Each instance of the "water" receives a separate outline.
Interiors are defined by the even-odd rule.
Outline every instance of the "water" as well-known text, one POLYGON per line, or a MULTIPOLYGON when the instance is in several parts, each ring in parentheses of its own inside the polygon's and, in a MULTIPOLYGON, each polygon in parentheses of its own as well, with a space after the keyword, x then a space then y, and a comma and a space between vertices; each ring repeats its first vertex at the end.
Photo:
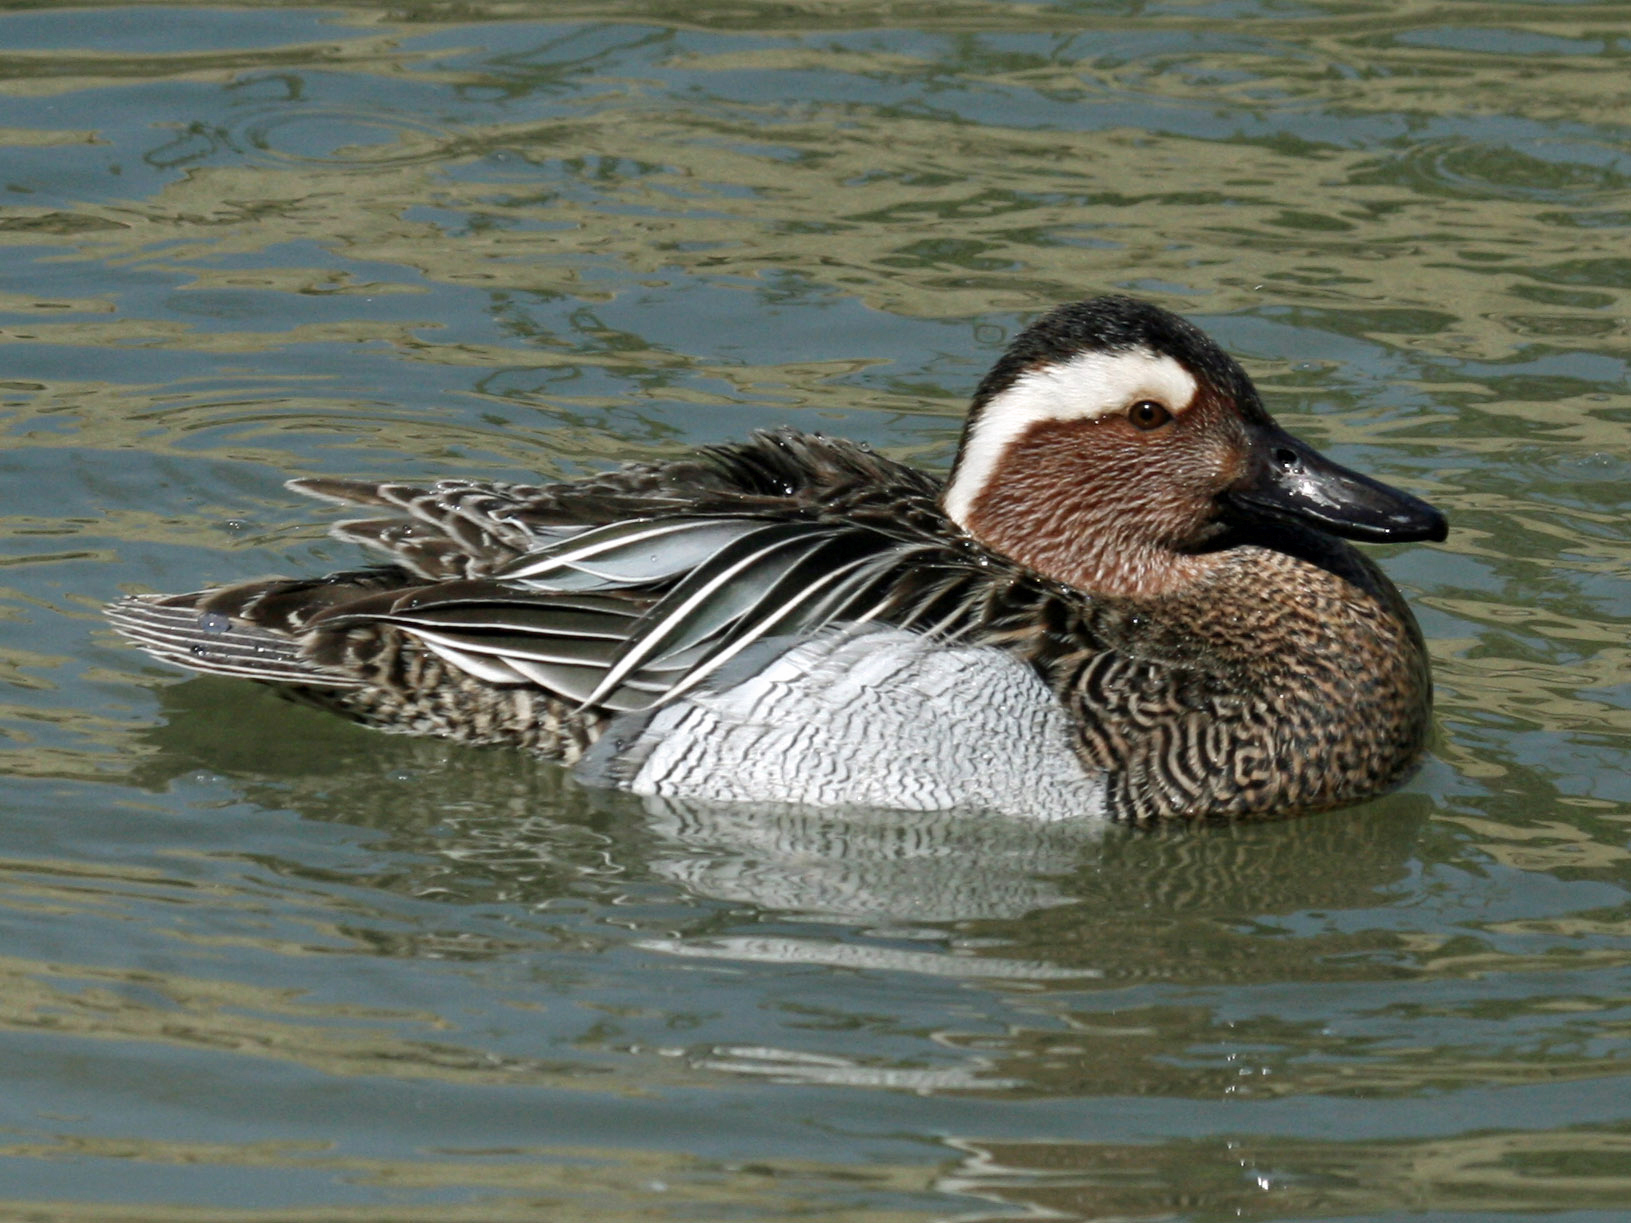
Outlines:
POLYGON ((0 8, 1 673, 0 1214, 41 1219, 1076 1219, 1613 1220, 1631 1213, 1631 796, 1627 678, 1631 165, 1624 5, 743 4, 659 5, 0 8), (850 435, 924 464, 948 460, 969 389, 1012 331, 1046 304, 1114 287, 1151 295, 1197 319, 1249 365, 1280 418, 1343 461, 1433 498, 1455 523, 1449 544, 1387 550, 1430 638, 1441 693, 1435 754, 1402 792, 1345 812, 1272 825, 1160 832, 643 809, 517 756, 371 735, 242 685, 181 677, 117 644, 95 611, 111 595, 352 563, 280 481, 290 474, 566 476, 785 423, 850 435))

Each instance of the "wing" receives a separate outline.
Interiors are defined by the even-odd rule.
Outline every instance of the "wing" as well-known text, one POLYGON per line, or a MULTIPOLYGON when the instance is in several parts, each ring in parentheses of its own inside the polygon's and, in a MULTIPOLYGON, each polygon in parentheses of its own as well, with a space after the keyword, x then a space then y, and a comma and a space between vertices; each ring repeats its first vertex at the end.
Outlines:
POLYGON ((258 582, 193 594, 131 597, 108 608, 116 630, 157 658, 191 669, 285 684, 339 688, 393 683, 376 665, 382 635, 399 634, 481 682, 497 686, 532 685, 583 710, 634 711, 688 691, 766 636, 797 637, 833 623, 875 620, 944 632, 948 609, 967 604, 968 568, 948 561, 944 547, 846 523, 690 516, 617 522, 577 532, 518 558, 489 577, 425 583, 403 569, 364 570, 315 580, 258 582))
POLYGON ((135 597, 109 608, 116 629, 155 656, 191 669, 316 688, 408 687, 396 646, 405 639, 483 684, 534 686, 580 710, 636 710, 690 690, 767 636, 796 637, 834 623, 877 620, 930 633, 955 633, 991 582, 993 567, 948 538, 934 479, 844 442, 778 432, 673 464, 635 465, 575 484, 539 486, 448 480, 430 487, 326 480, 295 481, 292 487, 327 500, 388 510, 392 516, 341 523, 334 533, 390 554, 396 564, 308 580, 272 580, 180 595, 135 597))
MULTIPOLYGON (((935 546, 895 539, 868 528, 822 522, 690 517, 619 522, 584 531, 520 558, 488 579, 437 584, 342 606, 314 618, 311 661, 329 670, 348 671, 345 643, 360 629, 385 628, 405 633, 437 656, 486 682, 501 685, 531 683, 584 709, 638 710, 690 690, 758 641, 771 636, 797 636, 835 622, 900 616, 902 580, 909 575, 924 595, 934 589, 917 571, 935 546)), ((920 598, 926 612, 936 601, 920 598)))

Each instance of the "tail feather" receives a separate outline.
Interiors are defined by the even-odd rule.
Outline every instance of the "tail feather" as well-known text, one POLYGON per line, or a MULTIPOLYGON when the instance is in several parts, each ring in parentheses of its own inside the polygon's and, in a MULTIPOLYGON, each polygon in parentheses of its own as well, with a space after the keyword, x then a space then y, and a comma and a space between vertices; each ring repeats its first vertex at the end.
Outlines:
POLYGON ((359 687, 362 681, 330 670, 303 658, 298 642, 288 636, 247 624, 217 612, 200 611, 199 602, 208 591, 189 594, 132 596, 108 605, 104 609, 116 632, 157 659, 195 671, 274 683, 330 687, 359 687))

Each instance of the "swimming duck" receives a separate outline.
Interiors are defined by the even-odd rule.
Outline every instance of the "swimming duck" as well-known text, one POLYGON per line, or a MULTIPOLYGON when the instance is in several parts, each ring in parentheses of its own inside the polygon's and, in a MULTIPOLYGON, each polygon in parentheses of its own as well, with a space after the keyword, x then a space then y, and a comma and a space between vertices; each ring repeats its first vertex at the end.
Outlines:
POLYGON ((257 680, 385 730, 523 747, 570 764, 589 782, 684 799, 935 809, 968 807, 1048 818, 1087 815, 1135 821, 1313 811, 1373 796, 1404 778, 1420 754, 1430 721, 1431 683, 1422 635, 1396 587, 1347 541, 1444 540, 1446 519, 1426 502, 1334 464, 1274 424, 1242 367, 1192 324, 1148 302, 1112 295, 1058 307, 1021 332, 976 389, 954 465, 945 481, 843 440, 779 430, 670 462, 636 464, 577 482, 535 486, 457 478, 420 486, 320 478, 291 480, 292 490, 374 513, 335 525, 332 534, 386 554, 390 563, 315 578, 262 580, 183 594, 129 596, 107 608, 116 630, 154 656, 188 669, 257 680))

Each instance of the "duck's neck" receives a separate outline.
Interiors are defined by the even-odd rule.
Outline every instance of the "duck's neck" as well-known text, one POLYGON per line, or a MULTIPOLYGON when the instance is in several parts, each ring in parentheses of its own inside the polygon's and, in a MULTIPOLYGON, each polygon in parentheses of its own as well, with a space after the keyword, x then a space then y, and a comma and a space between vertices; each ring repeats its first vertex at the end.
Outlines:
POLYGON ((1220 559, 1214 551, 1183 551, 1128 530, 1116 516, 1104 513, 1101 504, 1087 497, 1077 502, 1046 502, 1011 494, 988 493, 962 504, 947 498, 946 511, 960 527, 985 547, 1053 581, 1060 582, 1086 594, 1151 600, 1198 587, 1215 571, 1220 559))

